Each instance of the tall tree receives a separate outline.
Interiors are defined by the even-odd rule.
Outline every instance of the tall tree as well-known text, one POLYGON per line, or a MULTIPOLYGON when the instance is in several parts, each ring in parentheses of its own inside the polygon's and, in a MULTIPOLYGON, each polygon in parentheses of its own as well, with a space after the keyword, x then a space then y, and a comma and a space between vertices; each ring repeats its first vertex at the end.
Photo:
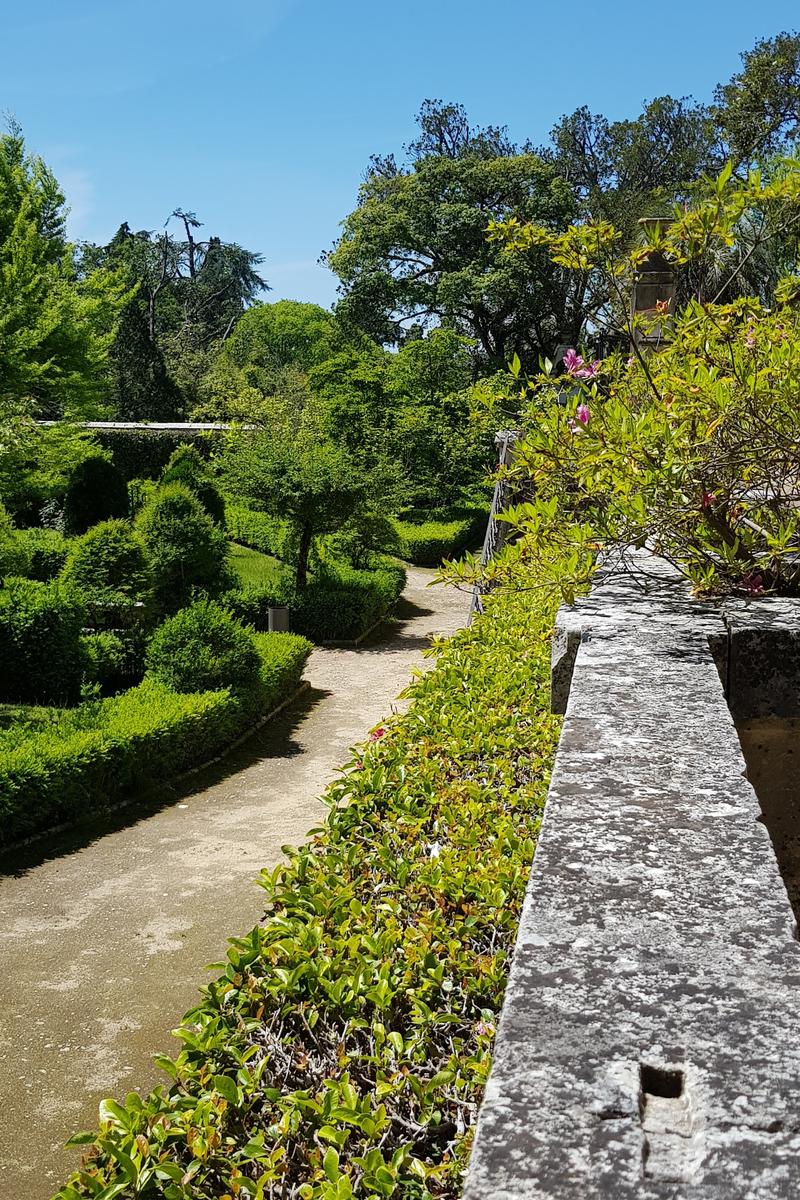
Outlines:
POLYGON ((559 228, 575 214, 574 195, 553 166, 534 153, 517 153, 501 129, 471 130, 461 106, 427 101, 418 117, 420 136, 408 149, 407 163, 399 168, 392 157, 374 158, 360 192, 358 207, 344 220, 344 233, 326 260, 341 281, 338 314, 369 332, 377 342, 402 344, 409 332, 441 324, 473 339, 480 368, 503 366, 514 352, 528 359, 550 349, 584 322, 586 296, 564 285, 563 273, 534 249, 524 265, 485 238, 488 223, 514 214, 559 228))
POLYGON ((753 49, 742 54, 743 69, 715 90, 713 114, 725 143, 727 152, 737 167, 747 166, 788 149, 800 139, 800 34, 783 32, 772 38, 758 41, 753 49))
POLYGON ((111 265, 123 271, 136 296, 134 301, 139 317, 131 310, 121 325, 114 351, 115 372, 113 385, 122 416, 136 414, 140 417, 173 417, 182 408, 192 407, 197 401, 198 386, 213 357, 214 350, 228 338, 239 319, 267 285, 257 270, 263 256, 213 236, 206 239, 197 237, 201 224, 193 212, 176 208, 161 231, 132 231, 125 222, 106 246, 85 245, 82 249, 81 266, 111 265))
POLYGON ((79 277, 74 270, 71 251, 65 240, 65 202, 54 176, 41 159, 27 154, 20 129, 14 125, 0 139, 0 404, 9 412, 25 412, 47 417, 95 415, 104 401, 107 356, 120 310, 126 301, 124 281, 119 272, 106 269, 94 270, 79 277))

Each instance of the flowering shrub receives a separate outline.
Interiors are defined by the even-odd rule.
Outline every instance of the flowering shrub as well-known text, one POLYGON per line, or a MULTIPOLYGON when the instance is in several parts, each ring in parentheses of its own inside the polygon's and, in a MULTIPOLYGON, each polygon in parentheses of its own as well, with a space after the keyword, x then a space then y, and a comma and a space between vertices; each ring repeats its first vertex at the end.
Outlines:
MULTIPOLYGON (((598 551, 646 545, 675 564, 700 592, 800 594, 800 321, 792 275, 779 284, 772 309, 753 298, 690 300, 674 315, 667 300, 626 327, 634 349, 589 363, 573 347, 562 360, 569 383, 566 406, 555 403, 557 387, 549 368, 523 386, 525 437, 517 444, 516 471, 529 481, 527 500, 505 514, 518 535, 486 573, 497 582, 510 581, 524 567, 525 583, 551 584, 568 597, 591 575, 598 551), (662 339, 655 354, 638 348, 638 333, 654 333, 662 339)), ((760 221, 788 246, 800 230, 800 162, 791 161, 766 184, 754 173, 744 185, 734 185, 727 170, 709 189, 710 195, 649 232, 649 244, 624 258, 618 256, 619 235, 607 224, 586 225, 556 235, 510 222, 492 236, 504 236, 512 249, 547 242, 556 261, 583 271, 604 271, 623 302, 622 282, 653 249, 678 266, 690 263, 701 282, 709 276, 709 259, 724 249, 735 276, 749 252, 739 245, 741 229, 760 221)), ((475 565, 450 569, 461 579, 475 573, 475 565)), ((736 293, 731 277, 721 290, 736 293)))

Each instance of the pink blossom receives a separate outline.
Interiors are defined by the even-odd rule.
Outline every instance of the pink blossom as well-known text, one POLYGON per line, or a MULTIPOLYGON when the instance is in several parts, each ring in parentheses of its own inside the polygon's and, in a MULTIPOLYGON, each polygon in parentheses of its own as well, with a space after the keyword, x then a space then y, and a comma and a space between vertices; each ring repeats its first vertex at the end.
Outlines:
POLYGON ((563 360, 563 366, 568 374, 575 376, 584 365, 584 359, 577 352, 574 348, 569 348, 564 355, 563 360))
POLYGON ((629 369, 633 368, 636 364, 637 360, 634 356, 630 356, 626 362, 626 367, 629 369))
POLYGON ((582 379, 589 379, 594 378, 597 374, 601 364, 601 360, 596 360, 590 364, 586 364, 574 372, 575 378, 582 379))
POLYGON ((588 404, 582 403, 576 408, 576 418, 584 426, 588 425, 590 414, 588 404))
POLYGON ((746 347, 751 350, 755 349, 756 345, 756 339, 755 339, 753 326, 750 326, 744 342, 746 347))
POLYGON ((710 509, 717 499, 716 494, 707 491, 703 491, 702 498, 702 508, 706 510, 710 509))
POLYGON ((386 729, 383 727, 378 727, 370 733, 369 737, 369 741, 374 743, 384 737, 386 733, 386 729))
POLYGON ((480 1036, 493 1036, 495 1032, 495 1026, 490 1022, 480 1020, 476 1026, 476 1033, 480 1036))

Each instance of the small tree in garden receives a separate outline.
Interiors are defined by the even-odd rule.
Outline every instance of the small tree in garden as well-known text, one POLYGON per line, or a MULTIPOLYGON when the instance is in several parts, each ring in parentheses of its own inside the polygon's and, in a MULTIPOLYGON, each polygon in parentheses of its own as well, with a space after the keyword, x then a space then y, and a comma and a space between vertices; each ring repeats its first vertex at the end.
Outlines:
POLYGON ((143 541, 152 572, 154 591, 161 607, 166 611, 175 611, 187 602, 196 588, 217 593, 226 583, 226 564, 227 546, 223 532, 209 517, 194 494, 181 483, 170 483, 159 489, 145 505, 136 518, 135 527, 143 541))
POLYGON ((297 552, 295 567, 296 586, 303 589, 307 581, 309 558, 315 536, 337 531, 343 527, 369 497, 368 480, 346 449, 320 436, 311 422, 293 430, 271 431, 257 437, 248 437, 236 442, 229 453, 226 466, 230 486, 260 509, 290 522, 296 532, 297 552))
MULTIPOLYGON (((800 311, 800 278, 788 274, 779 284, 771 311, 747 296, 720 303, 760 241, 775 237, 796 248, 800 227, 800 162, 784 162, 767 183, 755 172, 742 184, 732 184, 729 170, 710 186, 705 197, 652 231, 650 245, 623 260, 615 257, 616 231, 605 223, 575 227, 558 236, 510 221, 493 232, 513 247, 533 241, 548 245, 556 260, 582 271, 603 271, 623 313, 632 271, 649 251, 657 248, 679 268, 690 265, 700 283, 699 296, 673 317, 665 310, 626 326, 629 336, 668 321, 669 338, 655 354, 621 352, 595 363, 571 349, 565 359, 568 390, 546 370, 523 385, 526 435, 517 448, 516 470, 529 479, 530 498, 506 514, 518 536, 487 573, 496 580, 519 586, 523 566, 526 585, 550 583, 569 597, 590 578, 599 552, 644 545, 671 561, 702 592, 800 594, 800 311), (723 258, 729 268, 722 282, 707 263, 723 258), (566 392, 571 397, 563 408, 554 401, 566 392)), ((451 573, 465 578, 473 568, 453 568, 451 573)))

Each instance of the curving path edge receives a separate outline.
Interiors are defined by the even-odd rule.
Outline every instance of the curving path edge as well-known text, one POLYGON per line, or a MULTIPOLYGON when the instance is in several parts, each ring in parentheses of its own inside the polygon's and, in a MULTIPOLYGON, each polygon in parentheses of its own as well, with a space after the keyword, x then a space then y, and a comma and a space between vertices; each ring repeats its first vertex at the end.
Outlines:
POLYGON ((96 1127, 98 1103, 104 1096, 149 1089, 160 1080, 151 1056, 178 1048, 168 1032, 196 999, 206 963, 224 958, 227 938, 246 932, 262 917, 262 891, 252 883, 261 868, 279 862, 282 845, 300 843, 325 814, 318 798, 353 745, 390 711, 434 634, 449 635, 467 622, 470 597, 450 589, 426 587, 436 572, 412 567, 396 619, 359 648, 317 648, 304 674, 311 687, 227 758, 146 805, 106 823, 52 838, 0 862, 0 1093, 4 1130, 0 1145, 0 1174, 6 1195, 17 1200, 47 1200, 79 1161, 79 1150, 65 1150, 62 1142, 76 1130, 96 1127))

